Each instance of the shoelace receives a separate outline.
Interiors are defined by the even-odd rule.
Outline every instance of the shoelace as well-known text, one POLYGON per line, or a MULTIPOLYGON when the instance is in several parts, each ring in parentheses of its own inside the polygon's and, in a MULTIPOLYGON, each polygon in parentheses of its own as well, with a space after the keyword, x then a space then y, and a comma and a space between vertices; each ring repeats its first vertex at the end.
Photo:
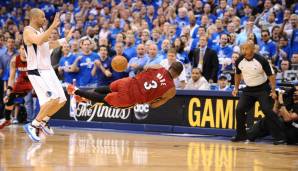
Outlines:
POLYGON ((35 128, 36 135, 39 136, 40 132, 40 128, 35 126, 31 124, 32 127, 35 128))

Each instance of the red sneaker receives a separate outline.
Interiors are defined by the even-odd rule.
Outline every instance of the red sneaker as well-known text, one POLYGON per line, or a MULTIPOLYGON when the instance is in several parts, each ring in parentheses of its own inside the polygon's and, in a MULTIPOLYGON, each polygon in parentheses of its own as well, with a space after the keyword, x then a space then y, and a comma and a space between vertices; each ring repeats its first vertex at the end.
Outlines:
POLYGON ((78 88, 71 84, 67 85, 66 89, 69 95, 74 95, 74 93, 78 88))
POLYGON ((4 120, 6 121, 1 124, 0 125, 0 129, 2 129, 6 126, 11 125, 11 120, 4 120))

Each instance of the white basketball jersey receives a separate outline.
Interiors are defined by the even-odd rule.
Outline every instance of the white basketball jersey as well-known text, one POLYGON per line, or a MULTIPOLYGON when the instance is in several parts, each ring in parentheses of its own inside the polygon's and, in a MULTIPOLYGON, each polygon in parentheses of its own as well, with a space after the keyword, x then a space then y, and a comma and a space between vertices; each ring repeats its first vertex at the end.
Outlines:
MULTIPOLYGON (((44 42, 43 44, 39 45, 34 44, 30 45, 25 45, 25 52, 27 60, 27 68, 28 70, 43 69, 50 69, 52 68, 51 63, 51 57, 50 59, 51 53, 49 45, 49 42, 44 42)), ((40 27, 40 31, 38 31, 32 27, 30 26, 26 26, 29 28, 35 31, 38 35, 42 33, 43 33, 42 27, 41 29, 40 27)))

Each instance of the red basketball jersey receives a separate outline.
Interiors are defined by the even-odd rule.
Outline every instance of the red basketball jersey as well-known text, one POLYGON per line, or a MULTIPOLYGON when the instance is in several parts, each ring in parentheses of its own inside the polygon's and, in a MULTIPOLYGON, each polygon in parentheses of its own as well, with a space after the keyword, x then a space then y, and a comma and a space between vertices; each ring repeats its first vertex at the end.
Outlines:
POLYGON ((146 71, 139 73, 134 79, 134 86, 130 87, 132 88, 131 92, 133 92, 133 96, 137 99, 139 103, 144 103, 149 102, 156 99, 160 97, 170 89, 174 87, 175 87, 173 79, 168 71, 164 68, 159 68, 161 69, 149 69, 146 71))
POLYGON ((16 92, 26 92, 32 90, 32 86, 28 78, 27 71, 27 63, 26 61, 22 61, 20 56, 18 55, 16 58, 16 63, 15 61, 16 67, 15 65, 17 72, 17 76, 16 81, 13 87, 13 91, 16 92))

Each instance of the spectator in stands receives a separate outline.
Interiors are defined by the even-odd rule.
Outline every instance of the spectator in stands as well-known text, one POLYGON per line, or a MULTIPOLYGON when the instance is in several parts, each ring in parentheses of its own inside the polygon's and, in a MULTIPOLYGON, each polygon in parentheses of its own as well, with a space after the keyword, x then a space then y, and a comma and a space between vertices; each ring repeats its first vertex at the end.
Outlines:
POLYGON ((162 48, 159 52, 159 56, 160 56, 164 59, 166 59, 167 55, 167 51, 169 50, 171 46, 170 41, 169 39, 164 39, 162 43, 161 49, 162 48))
POLYGON ((111 35, 110 37, 112 46, 114 46, 116 42, 116 38, 117 34, 121 32, 122 30, 120 27, 120 19, 118 18, 117 17, 114 21, 113 27, 110 28, 111 35))
POLYGON ((272 36, 271 37, 274 42, 274 43, 278 43, 278 42, 280 38, 280 34, 279 36, 280 30, 280 26, 276 25, 274 25, 272 29, 271 34, 272 36))
POLYGON ((215 90, 220 91, 232 91, 232 89, 229 85, 228 78, 225 74, 221 74, 218 79, 217 85, 215 89, 215 90))
POLYGON ((182 42, 180 38, 176 38, 174 42, 172 48, 173 46, 176 51, 176 55, 177 59, 183 63, 184 64, 188 64, 190 62, 188 56, 187 52, 184 50, 185 46, 184 42, 182 42))
MULTIPOLYGON (((117 42, 115 45, 115 52, 116 52, 115 56, 124 56, 127 60, 128 62, 129 60, 128 56, 124 53, 124 46, 122 42, 117 42)), ((112 80, 115 80, 123 78, 128 76, 128 73, 124 71, 125 72, 117 72, 113 70, 112 71, 112 80)), ((114 57, 113 55, 112 59, 114 57)))
POLYGON ((144 30, 142 31, 140 37, 141 35, 140 39, 141 38, 138 42, 138 44, 146 44, 149 39, 150 41, 150 34, 149 30, 144 30))
POLYGON ((272 59, 273 59, 273 58, 276 54, 276 44, 272 41, 270 37, 270 33, 269 30, 265 29, 267 30, 262 30, 261 33, 262 41, 260 43, 260 54, 267 58, 272 59))
POLYGON ((17 51, 15 48, 15 41, 13 37, 9 37, 6 42, 6 45, 7 49, 5 53, 0 57, 0 74, 2 77, 4 88, 5 92, 6 91, 8 78, 9 78, 9 65, 12 57, 16 55, 17 51))
POLYGON ((131 58, 136 56, 137 54, 135 43, 135 40, 134 35, 130 34, 126 35, 125 42, 125 46, 124 51, 123 53, 127 56, 128 60, 128 62, 131 58))
POLYGON ((74 40, 71 45, 71 50, 72 54, 77 55, 80 53, 80 49, 79 46, 80 48, 79 41, 78 40, 74 40))
POLYGON ((286 58, 289 59, 290 59, 290 57, 292 53, 292 51, 288 42, 288 39, 286 34, 284 34, 280 36, 280 38, 278 42, 278 48, 279 48, 284 52, 286 53, 286 58))
POLYGON ((111 59, 108 55, 108 47, 103 45, 99 46, 99 59, 96 59, 92 70, 92 76, 98 78, 98 85, 96 86, 105 86, 109 85, 112 81, 112 72, 111 63, 111 59))
POLYGON ((202 74, 209 82, 210 83, 217 82, 217 76, 219 65, 218 57, 215 51, 207 47, 207 37, 205 36, 201 36, 200 39, 199 47, 189 53, 189 58, 191 62, 193 67, 197 67, 201 69, 202 70, 202 74))
POLYGON ((162 48, 162 44, 163 40, 161 37, 160 32, 161 32, 159 28, 154 28, 152 31, 152 40, 156 45, 157 43, 158 49, 159 50, 163 49, 162 48))
POLYGON ((82 44, 81 49, 82 47, 82 53, 77 57, 70 70, 70 72, 77 72, 77 79, 78 77, 77 83, 79 87, 96 87, 98 82, 97 78, 92 76, 91 73, 92 69, 94 65, 94 61, 99 58, 99 56, 91 50, 91 45, 92 41, 90 39, 86 38, 82 40, 82 44))
POLYGON ((285 80, 285 71, 292 69, 291 68, 291 62, 287 59, 282 59, 281 62, 278 73, 276 75, 276 79, 277 81, 281 80, 279 81, 284 82, 288 80, 285 80))
POLYGON ((298 70, 298 53, 293 53, 292 56, 291 60, 292 66, 291 68, 294 70, 298 70))
POLYGON ((149 46, 148 57, 149 57, 147 62, 145 66, 145 67, 151 65, 155 64, 159 64, 162 60, 162 56, 158 55, 157 52, 158 52, 157 45, 153 43, 152 42, 149 46))
POLYGON ((1 58, 3 54, 4 55, 7 49, 7 47, 5 45, 5 40, 3 35, 1 33, 0 36, 0 56, 1 58))
POLYGON ((293 14, 289 16, 289 15, 284 16, 284 21, 281 27, 281 31, 280 33, 281 35, 284 31, 286 33, 288 38, 289 38, 291 47, 292 53, 297 53, 298 51, 298 45, 297 47, 298 39, 298 16, 297 14, 293 14), (289 27, 289 21, 291 25, 291 30, 289 27), (286 31, 286 27, 287 25, 287 29, 286 31))
MULTIPOLYGON (((178 59, 177 58, 176 49, 172 48, 168 50, 167 55, 167 59, 163 59, 160 63, 160 65, 167 69, 171 66, 171 64, 177 61, 183 63, 178 59)), ((185 69, 184 67, 179 77, 175 79, 174 80, 174 81, 176 88, 181 89, 183 89, 185 87, 186 83, 186 76, 185 69)))
POLYGON ((202 73, 200 69, 198 68, 193 68, 192 70, 191 77, 187 82, 186 87, 185 85, 185 89, 196 90, 210 90, 210 86, 208 82, 204 77, 203 75, 202 77, 202 73))
POLYGON ((76 73, 72 72, 70 72, 71 68, 71 66, 74 62, 75 61, 77 56, 72 54, 70 51, 70 47, 69 44, 65 43, 62 47, 62 51, 63 55, 59 62, 59 65, 58 70, 60 75, 63 76, 63 80, 65 83, 69 83, 71 84, 73 83, 73 79, 77 79, 76 77, 76 73))
POLYGON ((134 57, 129 60, 127 72, 128 72, 130 77, 134 77, 136 74, 142 70, 145 64, 146 64, 149 59, 147 56, 147 54, 145 52, 145 46, 143 44, 139 44, 137 48, 137 56, 134 57))
POLYGON ((213 49, 217 52, 219 63, 219 68, 220 72, 221 72, 227 69, 230 70, 231 70, 231 59, 233 51, 232 47, 228 45, 228 35, 224 33, 220 35, 220 44, 213 47, 213 49))

